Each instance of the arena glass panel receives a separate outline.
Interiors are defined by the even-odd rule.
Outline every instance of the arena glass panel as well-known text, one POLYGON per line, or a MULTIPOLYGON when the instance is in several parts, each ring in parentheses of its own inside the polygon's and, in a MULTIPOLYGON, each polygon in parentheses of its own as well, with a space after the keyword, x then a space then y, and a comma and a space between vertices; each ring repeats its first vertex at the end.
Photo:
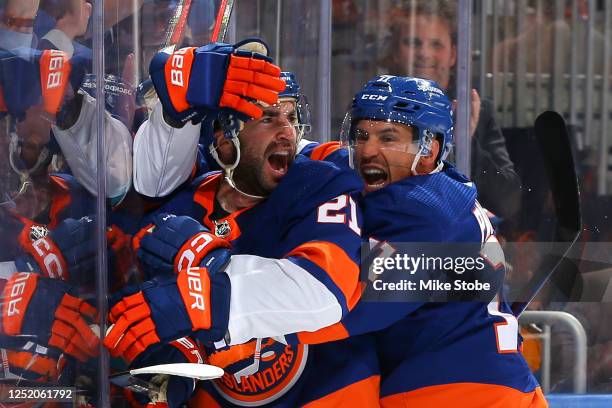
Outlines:
MULTIPOLYGON (((586 347, 574 336, 572 327, 560 322, 530 320, 523 328, 530 364, 537 372, 544 390, 551 393, 578 392, 611 394, 609 375, 610 338, 605 328, 610 317, 608 288, 610 280, 609 252, 610 248, 609 197, 610 173, 609 161, 610 73, 610 20, 612 5, 609 1, 526 1, 512 2, 474 2, 473 27, 473 84, 478 86, 481 96, 492 100, 493 109, 506 141, 508 152, 521 181, 519 205, 515 214, 502 223, 502 235, 510 242, 549 242, 556 220, 553 197, 545 185, 549 182, 535 168, 537 160, 533 152, 533 123, 539 114, 547 110, 553 110, 561 114, 567 123, 579 188, 582 226, 578 240, 552 280, 529 307, 531 311, 567 312, 576 318, 586 334, 586 347), (575 370, 586 359, 586 375, 575 370), (586 387, 576 383, 577 378, 586 382, 586 387)), ((539 251, 532 251, 531 255, 515 258, 513 262, 512 279, 525 281, 537 271, 533 266, 539 251)), ((574 180, 558 180, 568 185, 574 180)))
POLYGON ((107 229, 99 220, 98 203, 121 201, 131 183, 131 170, 125 160, 130 154, 131 136, 126 132, 117 144, 118 172, 109 169, 109 195, 98 200, 98 165, 95 98, 87 95, 83 85, 91 71, 95 52, 92 47, 92 4, 83 0, 67 1, 9 1, 2 1, 2 26, 0 30, 0 47, 2 51, 1 167, 0 182, 0 263, 2 270, 2 402, 20 395, 30 403, 57 402, 58 406, 71 406, 91 401, 96 404, 100 396, 98 391, 100 339, 100 317, 97 309, 107 295, 99 292, 98 273, 101 257, 98 250, 99 239, 107 229))
MULTIPOLYGON (((16 386, 49 390, 62 406, 129 406, 124 391, 117 386, 109 386, 108 375, 128 368, 120 359, 109 359, 98 338, 106 323, 107 299, 126 285, 142 282, 131 248, 131 238, 138 230, 145 204, 132 186, 132 141, 139 124, 146 120, 156 97, 149 83, 142 84, 148 77, 148 65, 153 55, 165 46, 201 45, 209 41, 220 2, 192 2, 189 12, 177 13, 177 5, 190 2, 162 1, 107 1, 93 2, 84 0, 1 1, 0 46, 2 50, 2 77, 0 207, 2 298, 2 402, 16 386), (176 24, 172 31, 168 29, 173 18, 176 24)), ((41 403, 46 396, 38 392, 25 397, 30 402, 41 403)))

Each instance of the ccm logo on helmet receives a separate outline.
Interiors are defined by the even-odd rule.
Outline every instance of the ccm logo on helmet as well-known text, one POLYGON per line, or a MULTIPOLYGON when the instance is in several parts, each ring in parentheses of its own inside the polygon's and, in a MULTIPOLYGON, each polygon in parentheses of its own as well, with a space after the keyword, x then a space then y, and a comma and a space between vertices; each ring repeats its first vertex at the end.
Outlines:
POLYGON ((361 96, 362 101, 363 100, 369 100, 380 101, 384 101, 389 97, 387 96, 370 94, 365 94, 361 96))

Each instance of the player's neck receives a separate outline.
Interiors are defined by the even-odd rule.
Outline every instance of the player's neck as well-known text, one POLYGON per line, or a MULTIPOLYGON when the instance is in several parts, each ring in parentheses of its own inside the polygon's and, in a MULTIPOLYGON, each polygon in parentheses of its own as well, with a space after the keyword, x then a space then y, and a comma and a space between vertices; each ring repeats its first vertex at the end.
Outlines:
POLYGON ((230 186, 225 179, 219 184, 216 195, 216 198, 221 206, 226 212, 231 213, 238 211, 244 208, 250 207, 262 201, 264 198, 254 198, 246 196, 230 186))

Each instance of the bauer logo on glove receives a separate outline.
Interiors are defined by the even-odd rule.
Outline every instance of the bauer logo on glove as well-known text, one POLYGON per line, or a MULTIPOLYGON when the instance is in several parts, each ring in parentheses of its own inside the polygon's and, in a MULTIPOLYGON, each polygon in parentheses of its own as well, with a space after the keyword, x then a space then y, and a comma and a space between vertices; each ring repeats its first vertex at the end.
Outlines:
POLYGON ((259 39, 249 39, 233 45, 221 43, 213 43, 198 48, 192 47, 183 48, 171 54, 160 52, 152 60, 150 66, 150 76, 165 112, 173 120, 182 123, 190 121, 197 123, 205 118, 216 119, 221 110, 227 110, 240 115, 241 119, 260 118, 263 112, 256 102, 272 105, 278 101, 278 95, 285 87, 285 83, 280 77, 281 72, 279 67, 273 64, 267 54, 267 46, 259 39))

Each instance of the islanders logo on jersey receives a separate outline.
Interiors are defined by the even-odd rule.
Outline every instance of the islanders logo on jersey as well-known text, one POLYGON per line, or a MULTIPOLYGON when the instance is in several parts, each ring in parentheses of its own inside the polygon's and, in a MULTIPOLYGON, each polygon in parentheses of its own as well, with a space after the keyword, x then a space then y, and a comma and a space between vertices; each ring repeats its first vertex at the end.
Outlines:
POLYGON ((222 397, 231 403, 241 406, 260 406, 271 402, 279 398, 288 392, 298 380, 304 371, 308 355, 308 345, 286 345, 271 339, 257 339, 241 345, 233 346, 227 349, 218 350, 208 355, 208 363, 221 367, 225 372, 224 376, 213 381, 213 386, 222 397))

